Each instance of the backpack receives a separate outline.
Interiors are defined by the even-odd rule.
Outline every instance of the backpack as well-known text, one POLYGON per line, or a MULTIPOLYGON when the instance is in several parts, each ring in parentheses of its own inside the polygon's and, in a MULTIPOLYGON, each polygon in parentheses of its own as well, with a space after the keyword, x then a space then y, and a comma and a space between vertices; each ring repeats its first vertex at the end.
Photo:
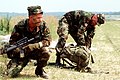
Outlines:
POLYGON ((75 69, 79 71, 86 68, 89 63, 90 58, 90 54, 85 47, 76 46, 72 45, 68 45, 67 47, 64 47, 62 51, 60 56, 63 60, 64 61, 68 63, 68 64, 73 66, 77 68, 75 69), (72 62, 70 64, 69 60, 70 61, 72 62), (69 61, 65 60, 68 59, 69 61), (75 65, 72 65, 73 64, 75 65))

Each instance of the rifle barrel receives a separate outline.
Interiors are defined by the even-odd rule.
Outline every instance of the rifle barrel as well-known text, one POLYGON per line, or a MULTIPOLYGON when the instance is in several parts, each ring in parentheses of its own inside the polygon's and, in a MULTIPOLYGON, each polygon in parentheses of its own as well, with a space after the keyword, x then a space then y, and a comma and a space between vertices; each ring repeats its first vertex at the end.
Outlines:
POLYGON ((15 45, 13 46, 6 49, 5 48, 5 52, 8 52, 18 47, 15 45))

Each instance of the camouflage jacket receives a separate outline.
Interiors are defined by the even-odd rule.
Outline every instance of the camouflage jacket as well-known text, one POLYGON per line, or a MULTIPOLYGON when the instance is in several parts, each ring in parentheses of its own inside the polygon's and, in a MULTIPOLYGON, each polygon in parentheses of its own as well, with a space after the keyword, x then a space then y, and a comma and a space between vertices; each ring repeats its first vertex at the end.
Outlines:
POLYGON ((34 29, 32 33, 29 29, 28 23, 28 19, 24 19, 26 20, 23 20, 17 23, 19 24, 15 25, 12 33, 10 38, 9 43, 12 44, 21 39, 24 37, 28 37, 28 39, 30 39, 38 35, 39 35, 39 39, 37 39, 30 43, 36 43, 41 41, 44 47, 45 46, 49 46, 51 41, 50 32, 49 28, 47 27, 45 22, 43 22, 45 21, 41 22, 41 26, 39 26, 40 30, 41 31, 36 32, 37 28, 34 29))
POLYGON ((75 11, 71 11, 65 14, 64 16, 67 20, 68 25, 69 23, 69 27, 70 29, 68 30, 73 31, 74 31, 81 27, 81 25, 87 28, 85 28, 87 32, 88 28, 90 30, 91 29, 92 31, 97 24, 97 17, 95 20, 94 16, 96 15, 90 12, 86 12, 81 10, 77 10, 75 11))
POLYGON ((97 20, 97 15, 94 14, 90 12, 86 12, 81 10, 77 10, 75 11, 71 11, 66 13, 64 16, 66 19, 66 23, 68 23, 69 27, 68 25, 69 31, 69 33, 74 34, 76 34, 76 31, 77 33, 80 28, 80 33, 83 32, 83 33, 86 32, 86 37, 85 35, 86 39, 86 44, 89 45, 90 48, 91 43, 91 39, 92 39, 95 33, 95 27, 97 24, 98 18, 97 20))

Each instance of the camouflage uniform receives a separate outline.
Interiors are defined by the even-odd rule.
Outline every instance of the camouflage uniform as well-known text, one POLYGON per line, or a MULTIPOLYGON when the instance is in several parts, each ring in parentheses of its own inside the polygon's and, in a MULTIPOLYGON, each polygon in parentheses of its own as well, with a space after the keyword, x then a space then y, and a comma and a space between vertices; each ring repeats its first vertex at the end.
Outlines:
POLYGON ((75 10, 77 11, 72 11, 68 12, 65 14, 63 16, 59 21, 59 25, 57 31, 58 36, 59 34, 59 39, 57 44, 56 47, 57 56, 56 63, 59 64, 60 64, 60 59, 59 59, 60 57, 59 56, 61 51, 64 47, 67 39, 68 39, 68 37, 69 33, 77 44, 77 46, 85 46, 90 49, 92 40, 93 36, 94 38, 95 30, 95 26, 98 24, 104 24, 104 16, 103 18, 102 14, 94 14, 90 12, 86 12, 81 10, 75 10))
MULTIPOLYGON (((51 41, 50 32, 49 28, 47 27, 45 21, 42 21, 40 27, 39 25, 39 30, 37 33, 36 29, 37 31, 37 27, 31 32, 29 28, 29 27, 28 23, 29 19, 26 19, 21 21, 16 25, 15 25, 9 41, 9 42, 11 45, 15 43, 17 43, 15 42, 25 37, 28 37, 26 38, 30 39, 38 35, 39 35, 39 39, 37 39, 29 43, 29 45, 33 44, 37 44, 38 42, 42 42, 43 46, 43 47, 40 48, 36 46, 35 47, 33 46, 34 47, 27 46, 23 49, 24 53, 24 57, 19 56, 21 55, 21 54, 19 50, 19 49, 14 50, 9 52, 8 54, 8 58, 10 58, 11 59, 8 64, 7 67, 8 76, 13 77, 19 76, 18 75, 27 64, 31 58, 32 59, 33 59, 37 61, 37 66, 35 72, 36 75, 41 75, 43 71, 43 66, 44 68, 47 64, 47 60, 48 61, 50 56, 49 53, 48 49, 47 48, 50 44, 51 41)), ((30 12, 29 14, 31 14, 30 12)))

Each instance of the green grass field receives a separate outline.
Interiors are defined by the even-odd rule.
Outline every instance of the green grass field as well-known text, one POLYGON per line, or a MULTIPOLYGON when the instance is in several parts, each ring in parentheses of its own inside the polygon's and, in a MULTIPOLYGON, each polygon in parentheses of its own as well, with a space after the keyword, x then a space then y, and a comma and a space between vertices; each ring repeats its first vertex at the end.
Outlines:
MULTIPOLYGON (((88 73, 81 73, 76 71, 72 69, 68 69, 58 68, 54 66, 49 66, 49 65, 45 67, 45 71, 48 73, 49 77, 49 79, 47 80, 120 80, 120 21, 107 21, 104 25, 100 26, 99 25, 96 29, 96 33, 92 43, 92 49, 91 47, 92 53, 92 54, 94 57, 95 63, 91 65, 92 69, 96 72, 94 74, 88 73)), ((19 77, 15 78, 2 77, 1 75, 0 80, 44 80, 44 79, 36 77, 34 73, 35 67, 31 61, 25 68, 24 68, 19 77)), ((4 69, 5 71, 5 66, 4 66, 8 60, 0 56, 0 72, 1 74, 4 69)), ((55 51, 49 54, 51 54, 51 56, 48 62, 55 62, 55 51)), ((72 41, 71 38, 67 41, 69 42, 72 41)), ((55 36, 52 34, 53 35, 55 41, 55 36)), ((55 29, 54 30, 55 32, 55 29)))

